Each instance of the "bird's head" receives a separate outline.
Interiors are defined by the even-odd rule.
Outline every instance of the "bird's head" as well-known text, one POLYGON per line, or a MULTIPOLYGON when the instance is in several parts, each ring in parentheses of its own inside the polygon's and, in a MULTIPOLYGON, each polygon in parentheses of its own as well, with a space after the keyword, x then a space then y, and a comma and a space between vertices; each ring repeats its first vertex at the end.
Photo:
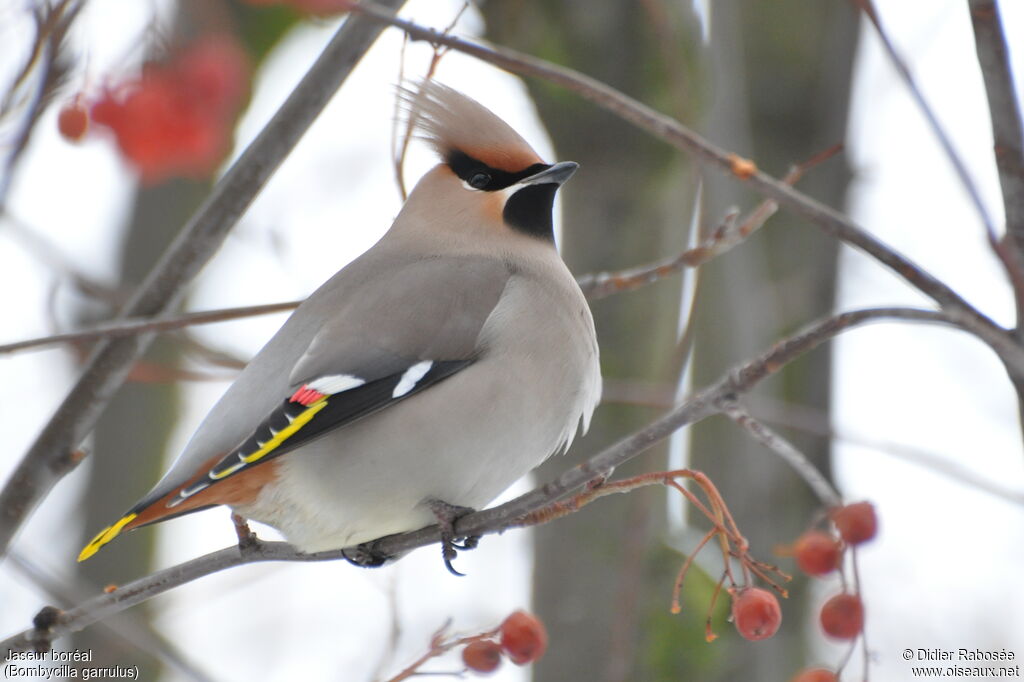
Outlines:
POLYGON ((410 195, 407 206, 423 216, 449 222, 458 230, 507 231, 553 242, 552 207, 556 191, 579 167, 575 162, 545 163, 524 139, 495 114, 474 100, 448 87, 433 81, 424 81, 417 91, 406 93, 413 128, 440 154, 441 162, 424 176, 410 195))

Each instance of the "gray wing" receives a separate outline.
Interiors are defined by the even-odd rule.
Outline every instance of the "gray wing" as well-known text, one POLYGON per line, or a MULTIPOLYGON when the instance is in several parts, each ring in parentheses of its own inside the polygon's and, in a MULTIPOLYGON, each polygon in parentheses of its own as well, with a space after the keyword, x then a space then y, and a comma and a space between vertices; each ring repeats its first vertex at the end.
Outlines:
POLYGON ((504 263, 495 259, 446 257, 424 259, 391 273, 377 273, 372 281, 345 296, 345 301, 324 323, 290 374, 291 384, 296 387, 319 377, 343 373, 370 381, 406 369, 420 361, 471 359, 476 351, 476 342, 481 328, 495 307, 510 277, 510 272, 504 263))
MULTIPOLYGON (((223 479, 288 452, 312 440, 424 390, 472 364, 477 356, 477 340, 482 328, 496 306, 512 274, 503 262, 495 259, 446 257, 420 259, 391 271, 361 272, 359 267, 340 273, 314 294, 305 313, 325 316, 308 346, 291 370, 286 391, 276 397, 276 405, 251 423, 246 437, 209 468, 206 476, 180 490, 172 506, 223 479)), ((279 334, 287 333, 287 323, 279 334)))

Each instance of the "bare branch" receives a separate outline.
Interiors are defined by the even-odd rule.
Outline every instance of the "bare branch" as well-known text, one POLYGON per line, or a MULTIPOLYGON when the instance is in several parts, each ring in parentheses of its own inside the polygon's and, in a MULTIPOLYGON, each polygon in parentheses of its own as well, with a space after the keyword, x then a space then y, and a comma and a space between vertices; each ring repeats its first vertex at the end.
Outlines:
MULTIPOLYGON (((1024 506, 1024 491, 1003 485, 980 475, 971 469, 933 452, 902 443, 877 440, 832 427, 826 411, 811 406, 771 400, 762 395, 748 397, 743 401, 758 420, 826 438, 834 442, 859 446, 914 464, 963 485, 1002 499, 1012 504, 1024 506)), ((605 380, 602 401, 664 409, 672 407, 674 391, 670 385, 614 380, 605 380)))
MULTIPOLYGON (((212 678, 192 663, 183 652, 179 651, 175 644, 153 629, 152 625, 138 614, 127 614, 124 620, 109 620, 102 623, 108 630, 109 636, 121 646, 125 644, 145 651, 185 678, 197 682, 213 682, 212 678)), ((13 551, 9 553, 10 564, 29 580, 61 603, 71 604, 82 601, 93 588, 84 582, 69 576, 58 577, 49 573, 45 568, 13 551)))
POLYGON ((16 109, 16 95, 22 87, 32 89, 25 104, 21 123, 11 142, 0 180, 0 208, 5 205, 19 159, 27 147, 34 129, 47 104, 58 88, 65 74, 64 61, 61 53, 68 30, 84 5, 84 1, 61 0, 52 6, 46 5, 35 10, 36 28, 36 37, 30 53, 0 107, 0 116, 6 116, 16 109), (35 84, 30 83, 34 71, 38 73, 35 84))
MULTIPOLYGON (((524 517, 551 504, 588 483, 607 479, 616 467, 635 457, 680 428, 721 412, 725 403, 746 392, 793 360, 841 333, 870 322, 901 320, 955 325, 945 313, 909 308, 877 308, 852 311, 814 323, 800 333, 782 340, 755 358, 736 366, 717 382, 692 395, 671 411, 584 462, 562 473, 557 479, 504 504, 467 515, 456 522, 455 531, 460 536, 477 536, 499 532, 522 523, 524 517)), ((323 561, 344 558, 344 550, 305 555, 283 542, 259 542, 244 549, 230 547, 136 580, 109 594, 99 595, 66 612, 60 612, 45 629, 29 630, 0 643, 0 652, 6 648, 19 651, 48 646, 56 638, 82 629, 102 619, 192 580, 241 564, 268 561, 323 561)), ((436 525, 386 537, 373 541, 373 550, 387 556, 399 556, 414 549, 439 542, 440 534, 436 525)))
POLYGON ((806 218, 826 233, 862 250, 938 303, 956 322, 984 340, 1013 372, 1024 377, 1024 351, 1007 332, 969 303, 942 281, 867 232, 841 213, 794 189, 783 182, 758 170, 754 163, 721 149, 673 119, 656 111, 597 80, 576 71, 505 48, 486 46, 451 36, 384 13, 373 2, 364 2, 351 8, 359 14, 401 29, 414 39, 446 45, 513 73, 539 78, 572 91, 654 136, 715 166, 747 184, 753 189, 806 218))
POLYGON ((753 417, 735 401, 726 399, 720 402, 723 413, 745 429, 751 436, 782 457, 808 484, 825 506, 832 507, 840 505, 842 500, 839 494, 809 459, 786 439, 766 425, 753 417))
POLYGON ((431 639, 429 650, 408 666, 385 682, 397 682, 418 676, 425 676, 431 674, 418 671, 420 667, 431 659, 442 655, 455 648, 479 641, 496 638, 500 630, 500 626, 477 634, 463 637, 448 639, 446 633, 449 623, 445 623, 434 633, 431 639))
POLYGON ((195 325, 206 324, 275 313, 292 310, 302 304, 300 300, 296 301, 195 312, 158 318, 135 319, 131 318, 98 324, 86 329, 20 341, 7 344, 0 344, 0 354, 64 343, 90 341, 102 338, 111 338, 175 330, 195 325))
MULTIPOLYGON (((1014 242, 999 239, 992 218, 985 207, 975 182, 932 109, 920 90, 907 65, 898 52, 881 23, 873 0, 852 0, 865 14, 874 26, 881 41, 896 70, 923 114, 969 196, 983 223, 990 246, 1003 265, 1014 291, 1019 327, 1021 318, 1024 313, 1024 251, 1014 242)), ((1005 366, 1017 393, 1019 418, 1024 429, 1024 369, 1019 360, 1020 339, 1024 337, 1024 331, 1017 331, 1009 338, 1014 338, 1017 351, 1010 348, 1000 350, 1001 341, 997 341, 998 345, 990 344, 996 350, 1005 366)), ((979 60, 983 59, 981 52, 983 48, 979 47, 979 60)), ((1019 163, 1019 152, 1015 163, 1019 163)), ((981 336, 980 330, 974 330, 981 336)))
MULTIPOLYGON (((882 25, 873 0, 853 0, 862 10, 875 28, 885 50, 896 70, 933 132, 975 208, 983 224, 990 246, 1002 263, 1014 290, 1019 321, 1024 313, 1024 252, 1019 248, 1010 248, 998 238, 994 222, 983 202, 979 189, 962 158, 954 147, 950 138, 938 120, 934 110, 925 98, 905 61, 899 53, 882 25)), ((1014 365, 1008 367, 1023 402, 1024 395, 1019 386, 1024 386, 1024 368, 1014 365)), ((1020 145, 1018 136, 1017 155, 1013 161, 1020 168, 1020 145)), ((982 53, 985 48, 978 43, 979 62, 984 60, 982 53)), ((972 11, 972 20, 976 20, 977 12, 972 11)))
MULTIPOLYGON (((592 273, 580 276, 577 280, 587 299, 596 300, 618 293, 634 290, 653 283, 685 267, 695 267, 726 251, 753 232, 769 215, 773 202, 765 200, 742 221, 731 220, 730 226, 717 230, 700 245, 672 258, 615 272, 592 273)), ((0 345, 0 354, 10 353, 60 344, 170 331, 192 326, 270 314, 296 309, 303 300, 287 302, 228 308, 151 318, 130 318, 101 323, 85 329, 23 340, 0 345)))
MULTIPOLYGON (((224 238, 380 33, 380 26, 353 16, 342 25, 318 59, 271 120, 220 181, 122 311, 122 317, 158 316, 171 310, 183 294, 185 286, 215 253, 224 238)), ((0 495, 0 557, 4 554, 18 528, 53 485, 69 470, 69 455, 83 440, 136 361, 152 339, 152 333, 106 340, 97 348, 80 379, 14 471, 0 495)), ((383 13, 396 11, 405 0, 385 0, 383 13)))
MULTIPOLYGON (((686 267, 698 267, 723 254, 745 240, 765 223, 777 210, 778 204, 771 200, 764 200, 740 220, 737 210, 730 211, 716 228, 698 245, 672 258, 614 273, 600 273, 585 275, 577 280, 587 299, 596 300, 624 291, 630 291, 657 281, 686 267)), ((842 148, 837 145, 792 168, 782 182, 791 185, 795 184, 807 170, 837 153, 842 148)))
POLYGON ((977 186, 966 165, 954 147, 951 140, 939 121, 933 109, 923 95, 905 60, 900 55, 887 32, 882 25, 873 0, 852 0, 862 10, 874 27, 886 53, 911 96, 924 116, 973 204, 985 228, 989 241, 994 244, 998 241, 995 225, 984 204, 977 186))

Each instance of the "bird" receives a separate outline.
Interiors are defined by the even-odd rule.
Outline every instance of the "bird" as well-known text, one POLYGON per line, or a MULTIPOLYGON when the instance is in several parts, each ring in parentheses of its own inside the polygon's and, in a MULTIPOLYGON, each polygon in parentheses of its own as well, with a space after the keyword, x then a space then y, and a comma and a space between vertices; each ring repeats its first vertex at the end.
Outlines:
MULTIPOLYGON (((580 288, 556 249, 552 213, 556 191, 579 167, 575 162, 546 163, 514 129, 476 100, 432 79, 399 89, 412 130, 438 154, 438 162, 417 182, 390 228, 377 243, 330 278, 302 303, 235 379, 152 490, 83 548, 77 560, 84 561, 123 532, 222 504, 237 515, 275 527, 299 552, 312 553, 361 546, 384 536, 440 524, 444 562, 454 574, 454 520, 485 505, 551 455, 567 450, 578 432, 585 433, 601 394, 599 352, 592 315, 580 288)), ((377 566, 389 558, 371 554, 358 562, 377 566)))

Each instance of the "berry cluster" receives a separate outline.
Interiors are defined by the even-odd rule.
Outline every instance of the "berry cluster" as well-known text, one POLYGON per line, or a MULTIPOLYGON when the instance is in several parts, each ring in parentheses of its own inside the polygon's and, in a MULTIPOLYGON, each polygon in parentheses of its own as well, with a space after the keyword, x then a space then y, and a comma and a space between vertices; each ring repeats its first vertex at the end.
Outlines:
POLYGON ((541 621, 535 615, 519 610, 509 615, 498 628, 497 640, 485 638, 472 641, 463 649, 462 658, 467 668, 475 672, 486 673, 492 672, 498 668, 505 655, 516 665, 526 665, 539 659, 546 651, 548 639, 546 629, 541 621))
MULTIPOLYGON (((838 534, 838 538, 829 532, 813 529, 802 534, 792 546, 792 552, 798 567, 809 576, 822 577, 842 568, 842 558, 847 548, 871 540, 877 533, 877 518, 873 506, 867 501, 830 509, 829 517, 838 534)), ((823 631, 830 637, 841 640, 853 640, 860 636, 864 626, 864 608, 859 594, 844 591, 828 599, 820 610, 819 619, 823 631)), ((835 672, 820 668, 803 670, 791 682, 835 682, 839 679, 835 672)))
POLYGON ((87 110, 81 94, 64 106, 58 117, 58 129, 65 138, 77 142, 87 133, 90 121, 111 131, 123 157, 138 169, 144 182, 152 183, 174 176, 202 178, 211 174, 226 152, 234 122, 248 89, 249 61, 244 51, 234 38, 224 35, 204 37, 176 54, 167 63, 150 63, 144 66, 140 77, 104 89, 98 100, 87 110))

